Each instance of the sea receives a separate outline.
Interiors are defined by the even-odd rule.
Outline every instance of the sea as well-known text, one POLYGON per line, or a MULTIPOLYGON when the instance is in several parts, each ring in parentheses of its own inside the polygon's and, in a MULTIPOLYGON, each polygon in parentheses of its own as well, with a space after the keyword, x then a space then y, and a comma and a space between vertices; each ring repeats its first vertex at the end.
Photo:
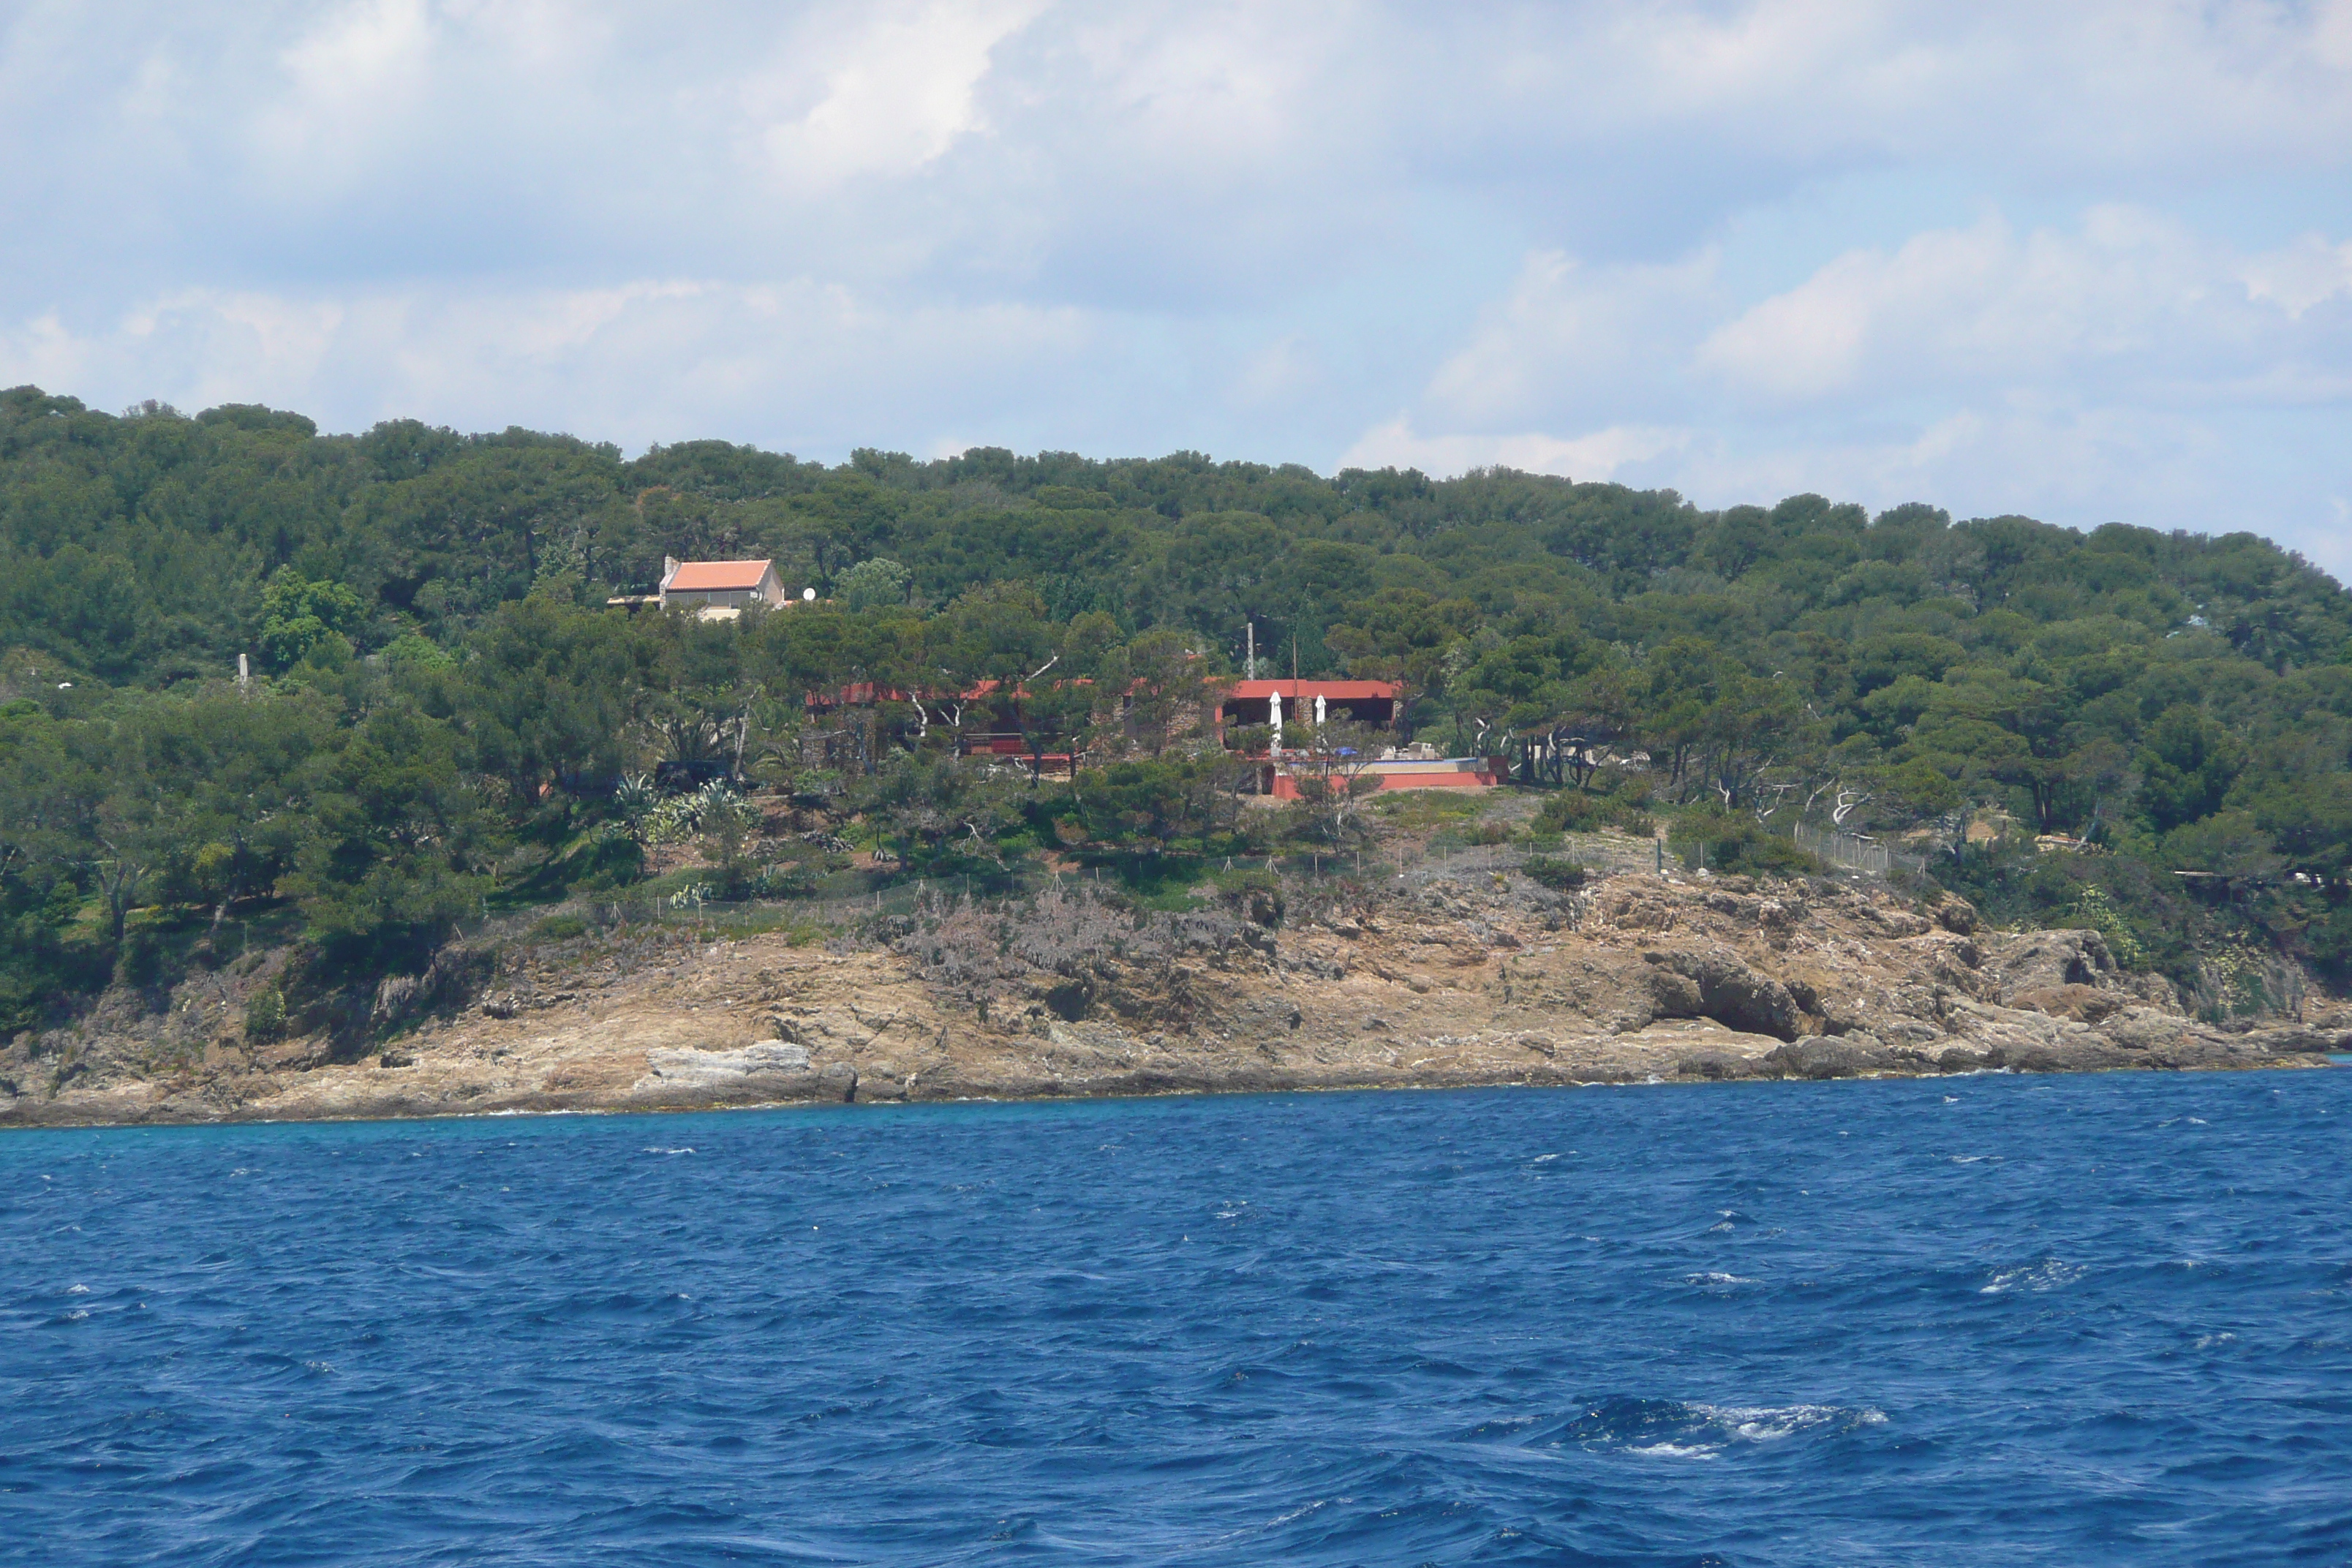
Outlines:
POLYGON ((2325 1070, 1343 1094, 19 1132, 0 1135, 0 1561, 75 1564, 2258 1564, 2352 1562, 2352 1073, 2325 1070))

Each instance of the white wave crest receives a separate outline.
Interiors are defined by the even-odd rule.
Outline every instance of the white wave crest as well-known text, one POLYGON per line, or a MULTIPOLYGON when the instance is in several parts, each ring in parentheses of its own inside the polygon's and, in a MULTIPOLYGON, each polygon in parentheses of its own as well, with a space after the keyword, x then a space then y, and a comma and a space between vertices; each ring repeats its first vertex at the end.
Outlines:
POLYGON ((1979 1289, 1979 1294, 1995 1295, 2019 1289, 2038 1292, 2062 1288, 2081 1279, 2088 1272, 2084 1267, 2050 1258, 2037 1264, 1996 1272, 1989 1283, 1979 1289))
POLYGON ((1694 1403, 1688 1408, 1727 1430, 1729 1436, 1749 1442, 1772 1442, 1823 1426, 1875 1426, 1886 1422, 1884 1413, 1873 1407, 1853 1408, 1810 1404, 1774 1407, 1727 1407, 1694 1403))

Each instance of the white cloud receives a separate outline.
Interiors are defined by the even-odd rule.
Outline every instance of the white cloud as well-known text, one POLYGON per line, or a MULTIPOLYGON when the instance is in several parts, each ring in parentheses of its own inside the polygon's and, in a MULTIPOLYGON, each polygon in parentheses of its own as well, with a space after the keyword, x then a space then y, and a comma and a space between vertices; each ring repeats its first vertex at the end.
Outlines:
POLYGON ((1654 266, 1588 267, 1560 251, 1541 251, 1528 257, 1507 296, 1485 311, 1468 343, 1442 363, 1424 394, 1435 416, 1449 422, 1477 426, 1544 413, 1573 420, 1606 409, 1645 404, 1666 364, 1661 353, 1678 354, 1694 321, 1721 312, 1728 298, 1718 278, 1720 258, 1709 249, 1680 261, 1654 266))
POLYGON ((224 401, 262 401, 314 413, 330 428, 360 428, 380 418, 413 416, 471 429, 524 424, 636 445, 714 434, 777 447, 809 444, 834 457, 902 426, 907 404, 921 416, 945 418, 1004 376, 1090 380, 1084 360, 1100 348, 1101 325, 1069 310, 985 305, 962 310, 898 306, 803 278, 753 287, 690 279, 646 280, 603 289, 447 291, 399 288, 331 300, 194 290, 146 303, 103 328, 79 335, 47 315, 0 333, 0 384, 29 381, 91 393, 107 407, 153 396, 191 410, 224 401))
POLYGON ((2020 232, 1995 211, 1968 227, 1928 229, 1891 248, 1861 247, 1830 258, 1797 285, 1757 300, 1738 298, 1720 253, 1702 250, 1676 266, 1594 268, 1539 251, 1429 380, 1412 410, 1370 423, 1349 460, 1410 463, 1440 472, 1488 463, 1672 485, 1710 505, 1814 489, 1880 506, 1925 498, 1962 511, 2023 511, 2078 524, 2119 520, 2205 531, 2245 527, 2288 540, 2338 568, 2352 564, 2352 548, 2328 499, 2339 466, 2316 456, 2315 431, 2352 439, 2352 247, 2310 235, 2282 249, 2244 256, 2139 207, 2095 206, 2074 226, 2020 232))
POLYGON ((2342 295, 2352 295, 2352 241, 2332 245, 2316 234, 2305 236, 2281 251, 2250 258, 2240 271, 2252 299, 2274 303, 2298 320, 2315 306, 2342 295))
POLYGON ((435 28, 425 0, 363 0, 332 14, 292 42, 278 55, 285 89, 253 116, 250 132, 257 159, 277 180, 320 189, 333 189, 355 177, 380 144, 416 115, 431 93, 435 28))
POLYGON ((1290 332, 1246 355, 1232 382, 1231 395, 1239 405, 1255 409, 1286 405, 1313 391, 1324 380, 1324 368, 1311 341, 1303 332, 1290 332))
POLYGON ((2352 74, 2343 58, 2344 5, 2281 6, 2254 0, 2097 0, 2059 7, 2010 1, 1958 7, 1919 0, 1759 0, 1727 5, 1646 5, 1573 7, 1579 83, 1586 121, 1739 128, 1734 155, 1811 158, 1840 152, 1908 159, 2032 159, 2042 173, 2146 167, 2160 159, 2206 170, 2258 153, 2304 166, 2340 166, 2352 118, 2352 74))
POLYGON ((2309 237, 2282 251, 2241 258, 2177 223, 2133 207, 2094 208, 2074 231, 2042 229, 2020 237, 1996 213, 1969 228, 1920 233, 1892 253, 1861 249, 1835 258, 1799 287, 1760 301, 1711 332, 1696 350, 1696 365, 1741 393, 1783 402, 1816 402, 1854 395, 1997 391, 2011 397, 2034 390, 2176 405, 2344 396, 2352 365, 2352 333, 2307 314, 2352 283, 2352 247, 2309 237))
POLYGON ((1717 502, 1791 486, 2195 525, 2218 516, 2309 540, 2343 536, 2334 508, 2352 413, 2352 0, 1594 0, 1493 8, 1371 0, 809 0, 677 7, 619 0, 136 0, 113 7, 26 0, 0 27, 0 367, 111 407, 145 396, 294 403, 344 428, 394 412, 469 425, 541 424, 630 442, 714 432, 832 457, 867 442, 926 452, 960 438, 1127 452, 1192 447, 1265 459, 1512 465, 1680 485, 1717 502))
POLYGON ((1610 480, 1622 469, 1675 451, 1690 444, 1691 431, 1635 426, 1614 426, 1564 439, 1541 434, 1420 436, 1408 416, 1400 416, 1367 431, 1339 459, 1339 468, 1413 468, 1437 477, 1453 477, 1477 468, 1503 467, 1586 480, 1610 480))
POLYGON ((939 0, 921 6, 860 6, 834 16, 799 37, 791 67, 753 86, 746 95, 747 109, 764 124, 761 146, 787 187, 822 192, 860 176, 904 177, 919 172, 948 152, 960 139, 985 128, 975 97, 996 46, 1034 18, 1044 0, 939 0), (816 101, 803 112, 774 116, 772 103, 801 95, 803 80, 813 75, 820 85, 816 101))
POLYGON ((1798 288, 1760 302, 1713 333, 1699 350, 1699 364, 1742 388, 1779 397, 1817 398, 1900 377, 1976 383, 2043 377, 2073 363, 2165 358, 2180 328, 2194 323, 2223 329, 2237 302, 2212 291, 2230 280, 2194 237, 2178 226, 2129 209, 2105 208, 2090 213, 2078 234, 2039 231, 2021 239, 1997 214, 1970 228, 1918 234, 1891 255, 1858 250, 1837 258, 1798 288))

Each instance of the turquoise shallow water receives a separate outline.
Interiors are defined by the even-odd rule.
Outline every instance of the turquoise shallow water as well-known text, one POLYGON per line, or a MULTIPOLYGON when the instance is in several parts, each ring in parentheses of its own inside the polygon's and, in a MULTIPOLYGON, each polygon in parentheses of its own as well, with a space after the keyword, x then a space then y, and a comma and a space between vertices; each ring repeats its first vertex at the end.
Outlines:
POLYGON ((47 1563, 2247 1563, 2352 1560, 2352 1073, 2328 1071, 1266 1098, 594 1118, 21 1133, 0 1138, 0 1556, 47 1563))

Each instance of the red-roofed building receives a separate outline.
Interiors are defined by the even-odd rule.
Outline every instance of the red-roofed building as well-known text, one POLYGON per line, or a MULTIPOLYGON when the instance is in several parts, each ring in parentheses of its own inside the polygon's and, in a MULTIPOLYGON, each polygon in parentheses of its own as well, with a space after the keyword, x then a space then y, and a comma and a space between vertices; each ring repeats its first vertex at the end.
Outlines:
POLYGON ((737 610, 758 600, 774 608, 784 602, 783 589, 771 560, 687 562, 667 557, 657 599, 664 607, 679 605, 737 610))
MULTIPOLYGON (((1271 731, 1272 753, 1263 764, 1256 788, 1260 795, 1279 800, 1300 798, 1299 778, 1316 771, 1309 754, 1283 751, 1283 734, 1338 721, 1379 729, 1393 728, 1400 716, 1402 688, 1391 682, 1317 678, 1285 678, 1234 682, 1218 707, 1220 732, 1258 726, 1271 731)), ((1415 748, 1404 753, 1386 746, 1350 770, 1380 790, 1496 787, 1508 778, 1506 760, 1488 757, 1440 758, 1431 748, 1415 748)))
POLYGON ((1314 678, 1234 681, 1223 699, 1219 711, 1220 728, 1345 721, 1386 728, 1396 722, 1400 688, 1391 682, 1314 678), (1281 718, 1274 717, 1277 699, 1281 718))

